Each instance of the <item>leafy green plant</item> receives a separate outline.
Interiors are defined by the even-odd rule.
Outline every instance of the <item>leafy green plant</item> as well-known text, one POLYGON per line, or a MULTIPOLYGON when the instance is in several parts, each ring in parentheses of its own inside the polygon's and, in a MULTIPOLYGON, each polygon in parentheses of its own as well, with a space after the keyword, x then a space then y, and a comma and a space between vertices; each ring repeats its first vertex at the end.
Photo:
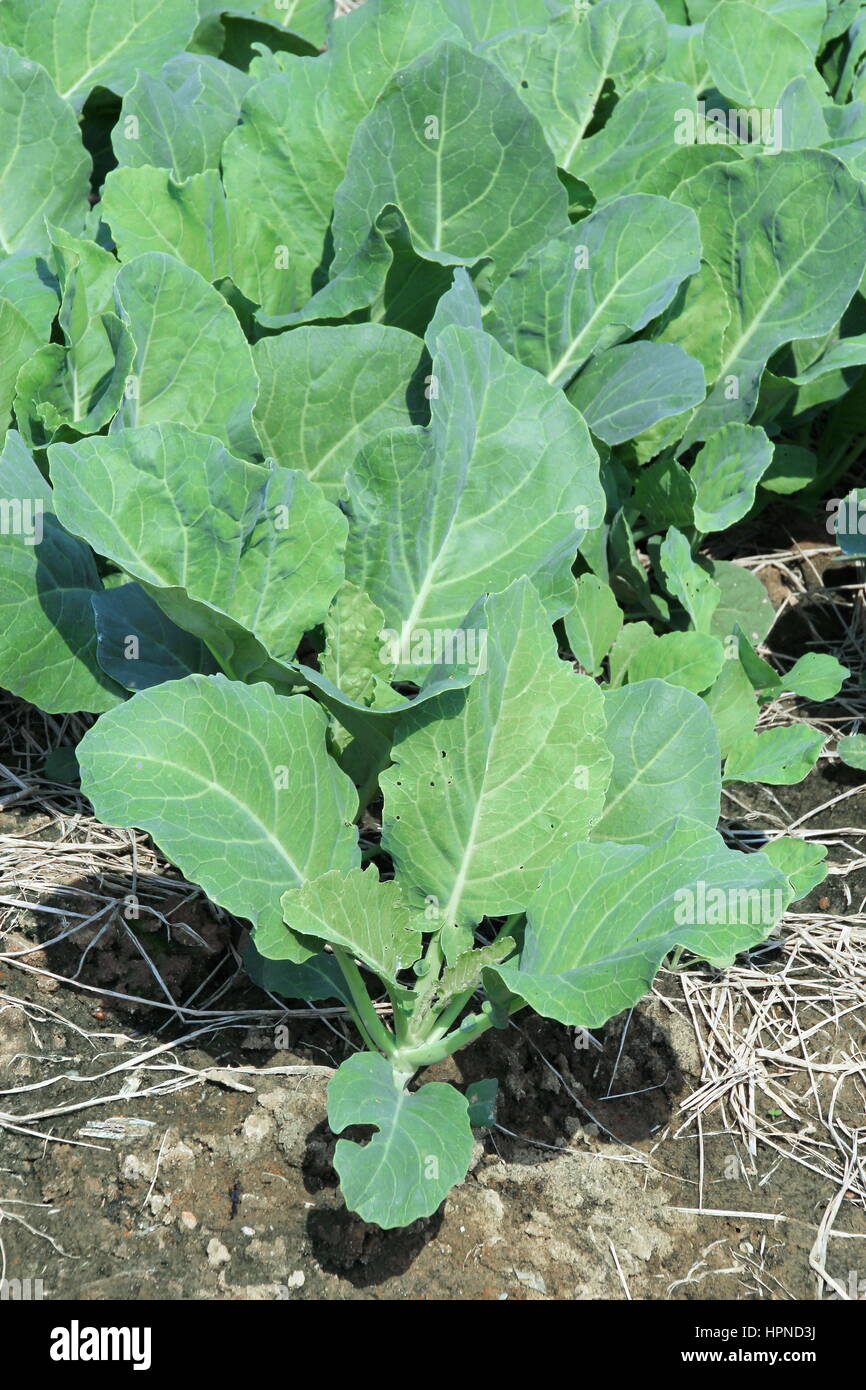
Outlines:
MULTIPOLYGON (((820 852, 784 837, 747 856, 717 834, 721 779, 790 784, 813 768, 824 739, 807 724, 762 728, 761 710, 783 693, 827 700, 848 675, 827 653, 809 652, 781 674, 757 653, 775 617, 762 583, 742 565, 708 557, 708 541, 782 497, 821 516, 859 455, 866 360, 866 41, 860 0, 373 0, 335 21, 330 0, 240 0, 227 11, 207 0, 4 0, 0 8, 0 319, 6 348, 0 368, 0 681, 46 711, 100 716, 78 749, 83 788, 104 820, 141 827, 214 900, 253 924, 250 973, 286 997, 342 1000, 364 1046, 334 1076, 328 1101, 334 1130, 373 1124, 367 1146, 342 1138, 336 1158, 348 1204, 386 1227, 432 1212, 470 1163, 472 1110, 457 1088, 412 1078, 526 1005, 567 1025, 595 1027, 642 996, 660 962, 677 947, 720 965, 768 934, 790 900, 821 881, 820 852)), ((863 554, 857 493, 835 517, 844 549, 863 554)))

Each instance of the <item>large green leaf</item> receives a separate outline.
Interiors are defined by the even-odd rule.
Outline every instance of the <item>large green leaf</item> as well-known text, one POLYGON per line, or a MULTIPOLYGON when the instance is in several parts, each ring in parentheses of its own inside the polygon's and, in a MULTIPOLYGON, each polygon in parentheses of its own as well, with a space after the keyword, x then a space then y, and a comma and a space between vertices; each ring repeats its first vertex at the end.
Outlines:
POLYGON ((583 421, 558 390, 515 361, 485 333, 451 325, 438 335, 433 367, 432 421, 429 430, 414 428, 385 433, 363 451, 347 477, 352 518, 347 563, 348 576, 368 591, 396 635, 400 666, 407 672, 425 672, 432 659, 415 653, 415 638, 455 629, 481 593, 503 589, 522 574, 534 579, 553 618, 566 611, 573 593, 570 567, 583 532, 602 520, 603 498, 597 475, 598 461, 583 421))
POLYGON ((381 1056, 357 1053, 342 1064, 328 1085, 328 1118, 331 1129, 337 1133, 354 1124, 373 1125, 377 1132, 365 1146, 341 1138, 336 1145, 334 1160, 347 1206, 365 1219, 387 1229, 405 1225, 433 1213, 452 1187, 464 1179, 472 1156, 473 1139, 466 1098, 448 1083, 432 1082, 411 1093, 396 1079, 388 1062, 381 1056))
POLYGON ((251 635, 276 662, 291 662, 302 634, 322 620, 342 578, 346 520, 301 473, 243 462, 226 451, 218 440, 174 424, 144 426, 70 444, 56 444, 48 451, 57 509, 67 527, 149 589, 171 618, 205 638, 222 664, 239 673, 234 635, 221 616, 251 635))
MULTIPOLYGON (((256 83, 244 98, 241 125, 227 137, 223 150, 224 181, 233 215, 239 204, 252 208, 271 233, 272 254, 284 246, 288 262, 285 273, 290 282, 279 303, 256 299, 267 309, 282 311, 286 297, 299 309, 313 293, 315 272, 322 266, 334 197, 344 174, 354 131, 394 74, 444 37, 460 38, 460 31, 431 6, 413 7, 412 22, 407 24, 402 0, 368 0, 358 11, 334 24, 330 50, 321 58, 290 59, 287 70, 256 83)), ((238 283, 246 293, 246 275, 242 270, 238 283)))
POLYGON ((210 652, 199 638, 182 630, 170 621, 151 597, 136 583, 118 585, 91 595, 97 633, 97 658, 100 666, 111 678, 131 692, 196 673, 215 674, 218 668, 210 652))
POLYGON ((265 454, 306 474, 334 499, 345 495, 345 474, 363 446, 386 430, 411 424, 419 405, 412 383, 422 348, 417 338, 398 329, 373 323, 331 327, 303 325, 292 332, 261 339, 253 348, 253 358, 260 385, 254 416, 255 426, 265 454))
POLYGON ((715 826, 719 815, 721 782, 719 747, 711 716, 703 700, 686 689, 653 678, 605 693, 606 740, 614 761, 603 813, 592 831, 593 840, 613 840, 624 843, 655 841, 686 808, 690 816, 706 825, 715 826))
POLYGON ((653 0, 598 0, 589 9, 575 6, 540 29, 502 27, 505 31, 482 48, 483 55, 496 63, 517 87, 522 100, 538 117, 559 166, 569 170, 591 121, 605 84, 611 81, 620 95, 639 82, 643 73, 654 71, 666 52, 668 37, 663 15, 653 0))
MULTIPOLYGON (((3 152, 0 173, 0 250, 4 255, 17 251, 47 252, 50 244, 45 219, 76 232, 82 229, 88 208, 87 199, 91 162, 83 146, 73 110, 58 95, 44 69, 7 48, 0 48, 0 148, 3 152)), ((0 6, 0 40, 4 39, 4 25, 8 26, 11 3, 0 6)))
MULTIPOLYGON (((685 83, 652 80, 623 96, 602 128, 581 141, 570 163, 570 171, 588 184, 599 205, 625 193, 641 191, 645 180, 657 180, 661 166, 669 159, 674 160, 680 148, 675 142, 676 123, 686 114, 695 122, 697 109, 695 94, 685 83)), ((653 187, 652 192, 667 192, 665 188, 653 187)))
MULTIPOLYGON (((325 752, 326 714, 305 696, 280 697, 267 684, 243 685, 217 676, 194 675, 140 692, 100 721, 85 736, 78 749, 83 788, 100 818, 109 824, 135 826, 147 831, 190 881, 199 883, 214 901, 265 930, 271 927, 287 936, 279 900, 286 889, 335 868, 345 873, 360 861, 352 820, 355 788, 325 752)), ((315 953, 298 941, 294 958, 301 961, 315 953)))
MULTIPOLYGON (((285 893, 282 899, 284 918, 291 930, 307 937, 320 938, 351 953, 388 983, 396 984, 399 971, 412 965, 421 954, 422 930, 426 928, 423 914, 409 907, 396 880, 381 882, 375 869, 362 870, 357 868, 344 875, 335 869, 285 893)), ((256 932, 256 947, 262 954, 272 957, 279 955, 281 940, 274 930, 256 932)))
POLYGON ((160 253, 177 259, 210 282, 229 275, 233 269, 231 232, 221 180, 216 169, 209 169, 177 182, 171 170, 143 165, 139 167, 121 167, 109 173, 104 183, 100 211, 111 232, 120 261, 125 262, 148 253, 160 253))
POLYGON ((812 54, 795 29, 789 28, 762 7, 740 0, 723 0, 711 10, 704 27, 703 50, 715 87, 735 106, 773 111, 778 105, 782 92, 793 78, 805 77, 816 97, 827 99, 826 89, 815 68, 812 54))
POLYGON ((154 166, 169 170, 178 181, 218 166, 224 140, 237 123, 242 99, 252 80, 244 73, 218 59, 200 54, 178 53, 166 62, 160 74, 154 77, 139 69, 134 83, 124 97, 120 117, 111 134, 112 146, 120 167, 154 166))
POLYGON ((592 432, 607 444, 616 445, 634 438, 660 420, 677 415, 705 400, 704 367, 675 344, 640 340, 613 347, 593 358, 568 389, 568 398, 583 415, 592 432))
POLYGON ((761 854, 746 855, 728 849, 716 831, 692 819, 677 818, 651 845, 602 843, 571 845, 548 872, 527 909, 527 926, 518 964, 491 966, 511 990, 543 1015, 573 1026, 598 1027, 619 1012, 636 1004, 648 989, 663 958, 678 945, 718 967, 731 964, 737 953, 766 938, 793 897, 787 878, 761 854))
POLYGON ((714 389, 692 423, 688 439, 702 439, 728 421, 746 422, 755 408, 762 371, 770 355, 791 339, 823 335, 834 327, 859 284, 866 264, 866 191, 835 156, 825 151, 781 151, 731 163, 711 165, 681 185, 673 196, 698 212, 705 257, 722 278, 733 315, 724 339, 724 354, 714 389))
POLYGON ((234 313, 222 295, 195 272, 166 254, 151 253, 135 258, 119 270, 115 285, 118 312, 132 334, 137 350, 128 391, 114 423, 115 428, 173 420, 216 437, 243 456, 255 456, 258 446, 250 416, 258 387, 249 347, 234 313))
POLYGON ((617 199, 535 251, 499 287, 492 300, 488 328, 519 360, 544 373, 552 384, 565 386, 593 354, 620 342, 642 328, 665 309, 682 281, 699 270, 701 248, 696 217, 679 215, 683 210, 665 198, 637 194, 617 199))
POLYGON ((59 93, 80 110, 91 90, 99 85, 123 94, 132 84, 137 71, 157 72, 164 61, 186 47, 198 22, 198 0, 5 0, 0 9, 0 41, 11 45, 26 57, 44 65, 59 93))
POLYGON ((522 580, 487 601, 488 626, 484 669, 466 691, 441 695, 417 711, 410 708, 400 720, 393 750, 394 765, 380 779, 385 799, 383 845, 394 858, 401 880, 434 905, 440 924, 470 926, 486 913, 493 916, 522 910, 546 866, 573 840, 587 836, 602 807, 610 763, 603 739, 602 693, 589 677, 579 676, 558 659, 543 609, 529 581, 522 580))
POLYGON ((8 431, 0 463, 0 494, 4 523, 0 537, 0 684, 49 713, 84 711, 100 713, 118 703, 123 692, 100 670, 96 658, 96 634, 90 598, 102 589, 94 557, 87 545, 67 533, 57 520, 52 492, 16 431, 8 431))
POLYGON ((334 277, 346 268, 384 207, 396 204, 405 219, 413 248, 420 257, 444 265, 491 260, 493 281, 503 279, 535 244, 567 229, 567 199, 541 128, 501 73, 491 64, 449 41, 418 59, 390 83, 372 111, 359 125, 352 143, 347 174, 334 199, 334 277))

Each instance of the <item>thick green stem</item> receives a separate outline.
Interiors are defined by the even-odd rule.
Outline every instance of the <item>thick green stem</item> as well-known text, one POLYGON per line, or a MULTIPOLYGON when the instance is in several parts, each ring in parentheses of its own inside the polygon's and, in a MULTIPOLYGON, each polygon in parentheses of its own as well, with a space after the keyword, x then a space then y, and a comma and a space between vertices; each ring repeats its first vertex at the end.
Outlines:
POLYGON ((366 989, 360 972, 352 957, 344 950, 336 946, 332 949, 344 976, 349 989, 354 1007, 352 1012, 357 1026, 367 1047, 372 1051, 380 1051, 390 1057, 395 1051, 395 1039, 385 1026, 375 1010, 366 989))

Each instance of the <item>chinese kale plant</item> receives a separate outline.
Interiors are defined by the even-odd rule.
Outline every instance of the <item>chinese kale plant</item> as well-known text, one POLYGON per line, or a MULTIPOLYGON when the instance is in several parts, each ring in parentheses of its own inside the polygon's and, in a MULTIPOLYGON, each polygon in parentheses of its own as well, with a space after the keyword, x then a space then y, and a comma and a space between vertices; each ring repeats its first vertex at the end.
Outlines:
POLYGON ((866 382, 866 4, 846 0, 371 0, 337 21, 327 0, 3 0, 0 4, 0 317, 4 346, 0 371, 0 682, 48 712, 100 715, 78 748, 83 788, 105 821, 141 827, 209 897, 253 925, 249 972, 287 998, 340 1000, 364 1045, 334 1075, 328 1095, 332 1127, 373 1126, 368 1143, 340 1139, 335 1160, 350 1207, 386 1227, 431 1213, 466 1171, 483 1108, 440 1080, 416 1086, 417 1075, 526 1006, 565 1024, 592 1029, 639 999, 667 955, 680 946, 719 966, 769 934, 788 904, 821 880, 820 849, 782 837, 753 854, 731 849, 717 832, 721 781, 798 782, 814 765, 824 741, 807 723, 759 729, 762 707, 784 692, 812 701, 832 697, 848 673, 828 655, 812 651, 781 673, 757 653, 775 615, 762 585, 741 566, 708 558, 704 542, 783 495, 820 512, 857 457, 866 382))

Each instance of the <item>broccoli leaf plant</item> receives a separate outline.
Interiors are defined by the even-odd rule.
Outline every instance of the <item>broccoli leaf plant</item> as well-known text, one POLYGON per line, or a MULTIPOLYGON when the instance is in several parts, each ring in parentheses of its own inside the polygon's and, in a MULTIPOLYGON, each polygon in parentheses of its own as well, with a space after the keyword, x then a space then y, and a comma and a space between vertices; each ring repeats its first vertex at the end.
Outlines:
POLYGON ((528 1006, 565 1024, 595 1028, 642 997, 662 960, 679 945, 720 967, 770 932, 794 893, 787 874, 762 854, 731 851, 716 831, 720 791, 719 744, 707 705, 687 689, 651 678, 607 692, 559 658, 546 610, 532 582, 524 577, 484 601, 476 615, 483 654, 470 684, 409 703, 397 719, 390 765, 380 778, 384 801, 380 852, 364 868, 354 818, 356 791, 328 749, 326 713, 311 697, 213 675, 193 674, 144 689, 103 716, 78 747, 83 788, 105 821, 140 827, 217 902, 253 921, 257 976, 291 996, 340 999, 353 1017, 363 1048, 342 1064, 329 1084, 328 1113, 333 1130, 372 1125, 371 1140, 339 1139, 335 1161, 348 1207, 386 1228, 431 1214, 468 1171, 473 1141, 467 1097, 444 1081, 416 1085, 416 1075, 528 1006))

